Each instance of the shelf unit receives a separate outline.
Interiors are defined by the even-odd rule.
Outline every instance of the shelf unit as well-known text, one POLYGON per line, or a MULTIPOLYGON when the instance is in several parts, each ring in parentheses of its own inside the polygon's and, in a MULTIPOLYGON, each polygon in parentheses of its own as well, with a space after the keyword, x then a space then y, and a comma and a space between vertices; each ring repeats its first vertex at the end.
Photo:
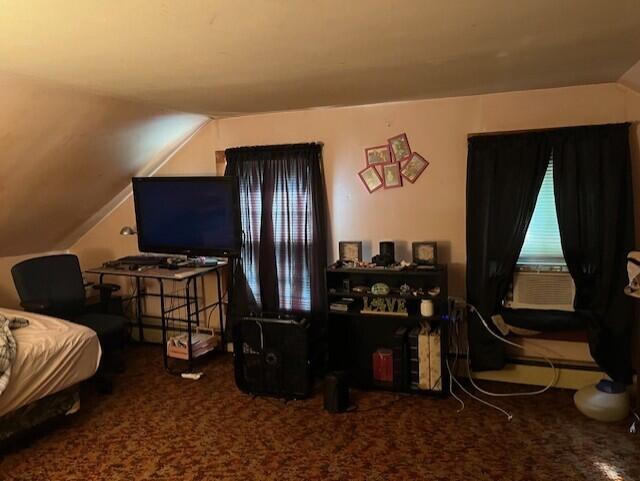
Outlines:
POLYGON ((434 391, 406 388, 405 392, 444 395, 448 395, 449 381, 445 362, 448 346, 448 320, 447 269, 446 265, 440 265, 433 269, 421 269, 399 270, 373 268, 367 269, 327 268, 325 273, 326 279, 327 302, 326 306, 329 337, 329 366, 331 370, 346 370, 349 374, 351 385, 363 389, 372 389, 399 390, 391 386, 386 387, 376 384, 373 379, 372 355, 379 348, 393 349, 395 331, 400 327, 415 328, 426 322, 440 330, 440 370, 442 374, 442 391, 434 391), (380 313, 361 313, 364 297, 382 297, 404 299, 408 315, 395 315, 380 313), (380 295, 352 291, 355 286, 370 286, 380 282, 387 284, 392 289, 388 295, 380 295), (436 287, 440 287, 438 295, 433 296, 427 295, 401 294, 398 289, 404 284, 409 285, 412 292, 421 289, 425 292, 436 287), (347 312, 330 310, 331 303, 342 298, 354 298, 347 312), (420 302, 424 299, 432 299, 434 306, 434 315, 430 317, 420 316, 420 302))

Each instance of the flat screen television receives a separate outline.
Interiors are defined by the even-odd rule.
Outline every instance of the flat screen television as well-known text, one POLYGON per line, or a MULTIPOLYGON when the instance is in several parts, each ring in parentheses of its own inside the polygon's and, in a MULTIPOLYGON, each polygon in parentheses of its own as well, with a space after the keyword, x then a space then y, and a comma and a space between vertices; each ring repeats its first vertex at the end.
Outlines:
POLYGON ((241 248, 241 226, 238 181, 236 177, 200 176, 202 177, 141 177, 132 179, 139 248, 140 252, 147 252, 196 256, 219 256, 230 257, 239 255, 241 248))

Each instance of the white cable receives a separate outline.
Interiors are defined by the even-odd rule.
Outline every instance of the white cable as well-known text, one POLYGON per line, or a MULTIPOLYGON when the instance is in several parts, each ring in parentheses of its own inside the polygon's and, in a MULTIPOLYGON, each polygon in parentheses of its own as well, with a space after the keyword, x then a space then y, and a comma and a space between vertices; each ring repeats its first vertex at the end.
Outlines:
POLYGON ((463 400, 455 394, 453 387, 454 380, 453 379, 454 377, 451 369, 448 362, 448 357, 445 357, 445 361, 449 375, 450 392, 452 396, 455 399, 461 404, 460 408, 455 412, 458 413, 462 412, 465 408, 465 404, 463 400))
MULTIPOLYGON (((446 366, 449 373, 449 386, 451 395, 459 402, 461 406, 456 412, 458 413, 462 412, 465 408, 465 404, 463 400, 455 394, 453 387, 453 376, 452 371, 449 365, 448 356, 446 354, 445 359, 446 366)), ((458 353, 456 348, 456 357, 454 363, 454 367, 456 366, 457 362, 458 353)), ((451 338, 449 338, 448 347, 451 348, 451 338)))
MULTIPOLYGON (((457 369, 458 358, 459 354, 459 322, 458 324, 459 319, 454 313, 454 317, 452 318, 455 332, 455 357, 453 367, 454 367, 453 372, 457 369)), ((457 414, 461 412, 465 409, 465 404, 463 400, 454 393, 453 386, 453 382, 454 382, 451 368, 449 365, 449 360, 447 355, 445 358, 446 365, 450 376, 450 391, 453 397, 458 400, 461 405, 461 407, 457 410, 457 414)), ((452 338, 450 333, 449 342, 449 349, 451 346, 452 338)))
MULTIPOLYGON (((449 374, 450 382, 450 391, 453 397, 461 404, 461 408, 456 411, 459 413, 465 408, 465 403, 453 392, 452 382, 459 386, 461 390, 472 398, 485 405, 500 412, 506 416, 508 421, 513 420, 513 415, 509 412, 502 408, 478 397, 473 394, 466 389, 462 385, 455 376, 449 364, 448 356, 445 356, 445 363, 449 374)), ((459 338, 458 323, 454 322, 456 329, 456 356, 454 366, 457 364, 459 345, 458 344, 459 338)))
MULTIPOLYGON (((450 377, 460 388, 464 392, 472 398, 477 401, 502 413, 506 416, 508 421, 510 421, 513 419, 513 415, 511 413, 500 407, 482 399, 476 396, 463 387, 461 383, 457 380, 451 371, 450 367, 448 363, 448 359, 446 359, 446 363, 449 373, 450 377)), ((464 405, 464 404, 459 398, 458 400, 464 405)))
POLYGON ((629 432, 632 434, 636 434, 637 432, 637 426, 639 422, 640 424, 640 417, 635 411, 631 411, 632 414, 635 418, 629 429, 629 432))
POLYGON ((261 351, 264 351, 264 342, 263 327, 261 322, 259 321, 261 320, 256 319, 255 322, 257 325, 259 329, 260 333, 260 343, 261 351))
POLYGON ((453 390, 453 382, 451 374, 451 371, 448 365, 447 366, 450 376, 450 392, 453 398, 457 400, 460 404, 460 408, 456 410, 457 414, 461 413, 465 408, 465 404, 463 400, 459 397, 457 396, 453 390))
MULTIPOLYGON (((554 386, 557 380, 557 369, 551 360, 540 351, 537 351, 539 355, 545 359, 552 369, 553 373, 551 381, 543 388, 539 390, 519 393, 496 393, 485 390, 481 388, 474 382, 470 365, 469 348, 467 350, 467 369, 470 382, 478 391, 486 395, 497 397, 530 396, 542 394, 554 386)), ((469 307, 478 317, 488 332, 494 337, 504 343, 525 350, 524 346, 506 339, 496 334, 489 326, 477 308, 469 303, 466 303, 469 307)))

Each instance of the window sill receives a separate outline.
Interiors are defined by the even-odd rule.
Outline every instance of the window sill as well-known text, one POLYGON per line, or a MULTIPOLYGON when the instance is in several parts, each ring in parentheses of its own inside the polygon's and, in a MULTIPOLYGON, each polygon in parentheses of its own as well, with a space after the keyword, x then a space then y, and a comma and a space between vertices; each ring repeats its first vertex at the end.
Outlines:
POLYGON ((533 263, 518 263, 516 266, 516 271, 521 272, 569 272, 568 268, 566 264, 556 263, 548 263, 540 262, 536 263, 532 262, 533 263))
POLYGON ((525 309, 512 309, 504 308, 500 312, 506 323, 513 326, 531 330, 540 331, 547 333, 555 333, 563 331, 586 330, 586 319, 578 313, 574 312, 551 310, 525 309))

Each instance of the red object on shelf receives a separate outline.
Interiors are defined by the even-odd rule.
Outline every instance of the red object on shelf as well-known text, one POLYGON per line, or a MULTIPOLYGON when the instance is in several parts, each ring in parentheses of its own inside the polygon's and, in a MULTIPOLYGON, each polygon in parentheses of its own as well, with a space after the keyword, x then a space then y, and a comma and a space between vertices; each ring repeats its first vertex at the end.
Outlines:
POLYGON ((386 383, 393 383, 393 351, 390 349, 379 349, 374 352, 372 357, 373 367, 373 377, 374 381, 386 383))

